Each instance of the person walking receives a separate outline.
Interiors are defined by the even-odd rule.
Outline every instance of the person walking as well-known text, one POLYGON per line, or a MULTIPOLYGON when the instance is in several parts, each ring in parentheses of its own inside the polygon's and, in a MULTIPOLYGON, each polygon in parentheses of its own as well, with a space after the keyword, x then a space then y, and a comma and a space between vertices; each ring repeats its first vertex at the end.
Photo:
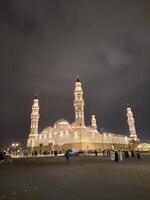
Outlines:
POLYGON ((118 162, 118 153, 119 152, 115 151, 115 162, 118 162))
POLYGON ((129 158, 133 157, 132 156, 132 155, 131 151, 128 151, 129 158))
POLYGON ((141 160, 141 156, 139 150, 137 153, 137 159, 140 160, 141 160))
POLYGON ((55 150, 54 153, 55 156, 59 155, 58 154, 57 150, 55 150))
POLYGON ((125 151, 124 154, 126 159, 130 157, 129 156, 128 151, 125 151))
POLYGON ((133 159, 134 155, 134 151, 131 151, 132 157, 133 159))
POLYGON ((95 151, 95 157, 96 155, 96 158, 98 153, 96 149, 95 151))
POLYGON ((113 162, 115 159, 115 154, 114 150, 111 150, 110 153, 110 158, 113 162))
POLYGON ((119 160, 122 161, 123 161, 123 155, 121 150, 120 149, 118 153, 119 155, 119 160))
POLYGON ((70 154, 71 150, 69 149, 67 150, 66 150, 65 154, 66 160, 69 160, 70 156, 70 154))

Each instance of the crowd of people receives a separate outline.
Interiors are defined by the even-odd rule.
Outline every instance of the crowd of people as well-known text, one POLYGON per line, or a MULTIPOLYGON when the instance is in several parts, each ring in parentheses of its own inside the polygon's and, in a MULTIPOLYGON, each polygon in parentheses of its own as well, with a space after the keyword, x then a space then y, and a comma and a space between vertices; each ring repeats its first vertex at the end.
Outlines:
MULTIPOLYGON (((115 161, 116 162, 125 160, 129 158, 138 158, 136 159, 141 160, 141 155, 139 151, 135 152, 136 151, 129 151, 125 150, 127 151, 117 150, 111 150, 107 149, 109 150, 105 149, 107 150, 102 151, 103 156, 108 158, 112 161, 115 161)), ((70 156, 73 155, 71 149, 70 149, 66 150, 66 151, 64 155, 67 161, 68 159, 69 161, 70 156)), ((92 151, 92 153, 94 153, 96 157, 100 154, 99 153, 96 149, 95 151, 92 151)), ((91 152, 89 152, 85 154, 86 153, 82 152, 83 155, 90 155, 91 152)), ((79 153, 75 155, 80 155, 80 153, 79 153)))
POLYGON ((103 156, 108 156, 110 159, 111 160, 116 162, 121 161, 125 160, 123 159, 134 158, 138 158, 136 159, 141 160, 141 155, 139 151, 135 152, 136 151, 129 151, 113 150, 104 150, 103 152, 103 156))
MULTIPOLYGON (((113 149, 115 150, 106 149, 101 152, 100 152, 96 150, 95 151, 91 150, 93 151, 75 151, 75 152, 71 149, 67 149, 64 154, 64 155, 67 161, 68 159, 69 161, 70 156, 88 155, 94 154, 96 157, 101 153, 102 153, 103 157, 106 157, 112 161, 114 161, 116 162, 125 160, 129 158, 138 158, 136 159, 141 160, 141 155, 139 151, 130 151, 117 150, 113 149)), ((12 159, 11 156, 6 155, 4 152, 0 152, 0 163, 6 162, 10 162, 11 161, 12 163, 12 159)), ((53 155, 56 156, 58 155, 58 151, 55 150, 53 155)))

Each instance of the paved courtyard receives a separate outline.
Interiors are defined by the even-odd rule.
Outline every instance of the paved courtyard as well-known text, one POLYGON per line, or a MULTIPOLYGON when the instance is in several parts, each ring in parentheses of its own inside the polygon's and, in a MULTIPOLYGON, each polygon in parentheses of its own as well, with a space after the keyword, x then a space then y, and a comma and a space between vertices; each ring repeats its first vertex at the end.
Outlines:
POLYGON ((143 156, 141 161, 131 158, 121 163, 122 162, 115 163, 101 157, 82 156, 80 157, 71 157, 70 161, 67 162, 63 157, 20 159, 15 160, 14 163, 10 164, 0 165, 0 199, 21 200, 62 200, 60 199, 69 200, 135 200, 150 200, 150 156, 143 156))

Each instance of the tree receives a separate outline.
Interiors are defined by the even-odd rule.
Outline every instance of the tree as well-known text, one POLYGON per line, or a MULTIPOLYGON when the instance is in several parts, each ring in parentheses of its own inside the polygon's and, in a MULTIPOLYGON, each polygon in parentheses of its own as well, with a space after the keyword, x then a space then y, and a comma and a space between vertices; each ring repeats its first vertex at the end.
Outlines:
POLYGON ((4 145, 0 144, 0 152, 3 152, 4 150, 4 145))

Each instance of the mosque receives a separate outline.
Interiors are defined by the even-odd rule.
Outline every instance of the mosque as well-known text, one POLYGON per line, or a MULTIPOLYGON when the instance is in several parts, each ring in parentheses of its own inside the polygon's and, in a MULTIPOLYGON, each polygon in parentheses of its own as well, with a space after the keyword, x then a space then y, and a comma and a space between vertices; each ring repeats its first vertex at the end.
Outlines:
POLYGON ((127 110, 127 121, 129 128, 129 136, 126 135, 116 134, 109 132, 104 132, 102 133, 98 131, 97 126, 95 114, 91 116, 91 125, 87 126, 85 125, 84 114, 84 106, 85 104, 83 96, 83 91, 81 82, 78 77, 75 83, 74 97, 74 101, 75 121, 71 123, 64 119, 61 119, 55 122, 53 126, 49 126, 45 128, 40 133, 38 132, 39 124, 39 101, 36 95, 33 101, 31 117, 31 126, 28 140, 27 141, 27 148, 29 153, 31 154, 35 152, 39 154, 43 154, 45 152, 50 153, 56 150, 60 152, 63 152, 68 149, 74 149, 78 151, 83 150, 101 150, 113 148, 119 148, 124 149, 128 148, 129 142, 132 140, 137 141, 137 136, 135 127, 135 123, 132 111, 128 105, 127 110))

